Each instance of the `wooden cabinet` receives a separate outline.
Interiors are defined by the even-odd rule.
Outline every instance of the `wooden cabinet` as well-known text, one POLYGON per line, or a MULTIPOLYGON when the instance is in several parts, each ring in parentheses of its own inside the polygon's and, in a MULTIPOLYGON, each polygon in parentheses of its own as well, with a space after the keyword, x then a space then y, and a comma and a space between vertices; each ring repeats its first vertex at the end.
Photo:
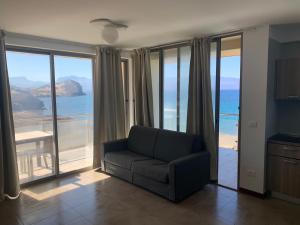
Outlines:
POLYGON ((271 190, 272 191, 288 195, 293 197, 300 198, 300 165, 299 160, 288 159, 281 157, 274 156, 270 156, 269 159, 270 166, 269 183, 271 190))
POLYGON ((276 143, 274 143, 270 142, 268 151, 269 155, 279 156, 287 158, 298 159, 300 160, 300 146, 299 146, 288 144, 280 143, 282 144, 276 143))
POLYGON ((288 196, 296 198, 300 198, 300 146, 298 146, 291 144, 269 142, 268 147, 268 189, 272 192, 283 194, 288 196))
POLYGON ((276 81, 275 94, 275 98, 279 100, 290 99, 300 100, 300 58, 295 58, 291 59, 281 59, 276 61, 276 81))

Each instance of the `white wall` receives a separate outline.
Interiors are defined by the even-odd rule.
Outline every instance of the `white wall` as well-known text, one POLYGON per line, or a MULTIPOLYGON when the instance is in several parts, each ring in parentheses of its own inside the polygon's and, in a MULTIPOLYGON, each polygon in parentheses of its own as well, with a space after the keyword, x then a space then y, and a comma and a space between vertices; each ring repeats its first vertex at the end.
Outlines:
POLYGON ((268 56, 269 34, 269 26, 264 26, 253 29, 244 32, 243 37, 242 79, 241 118, 241 129, 240 174, 240 187, 246 189, 259 193, 264 193, 265 189, 265 163, 266 127, 266 116, 267 94, 268 68, 268 56))
POLYGON ((96 54, 95 47, 92 45, 85 44, 66 41, 53 39, 34 36, 12 33, 7 32, 9 33, 6 33, 6 44, 15 46, 28 47, 41 49, 45 49, 61 51, 73 52, 80 53, 91 54, 95 55, 96 54))

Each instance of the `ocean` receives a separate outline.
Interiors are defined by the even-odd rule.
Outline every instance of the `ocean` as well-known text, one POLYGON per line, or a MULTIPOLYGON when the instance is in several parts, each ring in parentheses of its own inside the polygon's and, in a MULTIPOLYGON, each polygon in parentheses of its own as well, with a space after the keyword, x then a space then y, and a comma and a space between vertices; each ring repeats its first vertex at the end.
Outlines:
MULTIPOLYGON (((93 98, 92 94, 86 94, 88 95, 78 96, 59 96, 56 98, 57 110, 57 115, 59 116, 72 117, 79 117, 83 116, 90 115, 93 113, 93 98)), ((45 109, 43 112, 44 115, 52 115, 52 104, 51 97, 40 97, 39 99, 44 103, 45 109)))
POLYGON ((238 136, 238 129, 239 109, 239 90, 221 90, 220 93, 220 115, 219 128, 219 132, 223 134, 234 135, 238 136))
MULTIPOLYGON (((238 135, 238 125, 239 103, 239 90, 221 90, 220 95, 220 120, 219 129, 222 134, 234 135, 238 135)), ((76 96, 70 97, 62 96, 56 98, 57 106, 57 112, 58 116, 67 117, 72 117, 77 119, 81 118, 85 118, 91 115, 93 111, 93 98, 91 94, 88 94, 83 96, 76 96)), ((49 97, 38 98, 44 103, 45 109, 43 113, 45 115, 52 115, 51 98, 49 97)), ((173 127, 176 127, 175 123, 173 127)), ((167 105, 172 105, 171 103, 167 105)), ((213 103, 214 106, 214 100, 213 103)))

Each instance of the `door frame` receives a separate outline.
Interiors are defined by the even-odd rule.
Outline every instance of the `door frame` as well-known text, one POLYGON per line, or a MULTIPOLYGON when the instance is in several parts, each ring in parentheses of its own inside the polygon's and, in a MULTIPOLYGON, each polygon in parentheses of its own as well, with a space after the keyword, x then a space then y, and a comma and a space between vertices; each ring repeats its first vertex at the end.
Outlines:
POLYGON ((221 40, 224 38, 232 37, 236 36, 240 36, 241 40, 240 53, 240 82, 239 87, 240 85, 239 94, 239 105, 238 128, 238 140, 237 151, 238 155, 237 160, 238 158, 237 173, 237 189, 236 189, 219 184, 217 176, 217 185, 229 189, 236 191, 240 191, 240 164, 241 142, 241 133, 242 103, 242 82, 243 48, 243 32, 239 32, 235 33, 226 35, 221 35, 217 37, 212 38, 211 43, 216 43, 216 86, 215 109, 215 128, 217 148, 217 173, 218 175, 219 167, 219 132, 220 110, 220 89, 221 67, 221 40))
POLYGON ((55 169, 55 173, 49 176, 45 177, 35 180, 23 183, 19 186, 26 187, 30 185, 47 181, 61 177, 68 176, 68 175, 85 171, 93 169, 92 165, 90 166, 75 170, 70 171, 65 173, 59 173, 59 154, 58 141, 57 118, 56 92, 55 87, 55 71, 54 56, 61 56, 81 58, 86 58, 91 59, 92 63, 92 76, 94 76, 95 70, 94 66, 95 64, 95 55, 83 53, 79 53, 53 50, 28 47, 19 46, 11 45, 6 45, 6 51, 25 53, 33 54, 46 55, 49 57, 50 76, 51 96, 52 115, 53 125, 53 141, 55 160, 54 165, 53 165, 55 169))

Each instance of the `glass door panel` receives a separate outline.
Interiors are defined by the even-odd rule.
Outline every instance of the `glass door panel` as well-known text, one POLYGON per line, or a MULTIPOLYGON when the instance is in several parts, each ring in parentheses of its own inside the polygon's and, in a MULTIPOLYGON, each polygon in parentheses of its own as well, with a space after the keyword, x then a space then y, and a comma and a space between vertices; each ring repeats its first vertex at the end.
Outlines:
POLYGON ((124 103, 125 109, 126 128, 126 130, 129 130, 130 128, 130 110, 129 93, 129 81, 128 60, 126 59, 122 59, 121 64, 121 72, 123 84, 124 103))
POLYGON ((159 128, 160 122, 159 124, 160 115, 159 117, 160 111, 160 73, 160 56, 159 52, 151 52, 150 57, 151 73, 152 85, 153 101, 154 121, 154 126, 155 128, 159 128))
POLYGON ((56 97, 57 113, 57 119, 59 159, 59 163, 60 173, 64 173, 92 166, 93 154, 93 90, 92 79, 93 75, 92 68, 92 59, 85 58, 58 56, 54 56, 55 72, 56 97))
POLYGON ((180 87, 179 91, 180 96, 179 100, 179 120, 180 122, 179 127, 179 131, 184 132, 186 132, 187 121, 187 117, 188 97, 189 79, 190 61, 191 53, 191 49, 190 45, 185 47, 181 47, 180 50, 180 82, 179 80, 180 87))
POLYGON ((50 60, 49 55, 36 54, 11 51, 7 51, 7 65, 8 69, 11 95, 15 133, 16 148, 20 182, 23 183, 29 182, 55 174, 55 154, 53 130, 53 121, 51 87, 50 60))
POLYGON ((237 36, 233 36, 220 39, 220 47, 219 52, 220 68, 220 83, 218 88, 219 98, 218 122, 219 120, 218 135, 219 150, 218 153, 218 183, 224 186, 234 189, 238 189, 238 150, 239 128, 239 118, 240 88, 241 40, 241 35, 237 36))
POLYGON ((216 103, 216 95, 217 91, 216 87, 217 75, 217 42, 213 42, 211 43, 210 54, 210 69, 211 87, 212 97, 213 111, 214 117, 215 119, 216 103))
POLYGON ((163 55, 163 63, 164 61, 163 70, 163 75, 164 73, 163 80, 163 128, 176 131, 177 129, 177 48, 172 49, 164 50, 163 55))

